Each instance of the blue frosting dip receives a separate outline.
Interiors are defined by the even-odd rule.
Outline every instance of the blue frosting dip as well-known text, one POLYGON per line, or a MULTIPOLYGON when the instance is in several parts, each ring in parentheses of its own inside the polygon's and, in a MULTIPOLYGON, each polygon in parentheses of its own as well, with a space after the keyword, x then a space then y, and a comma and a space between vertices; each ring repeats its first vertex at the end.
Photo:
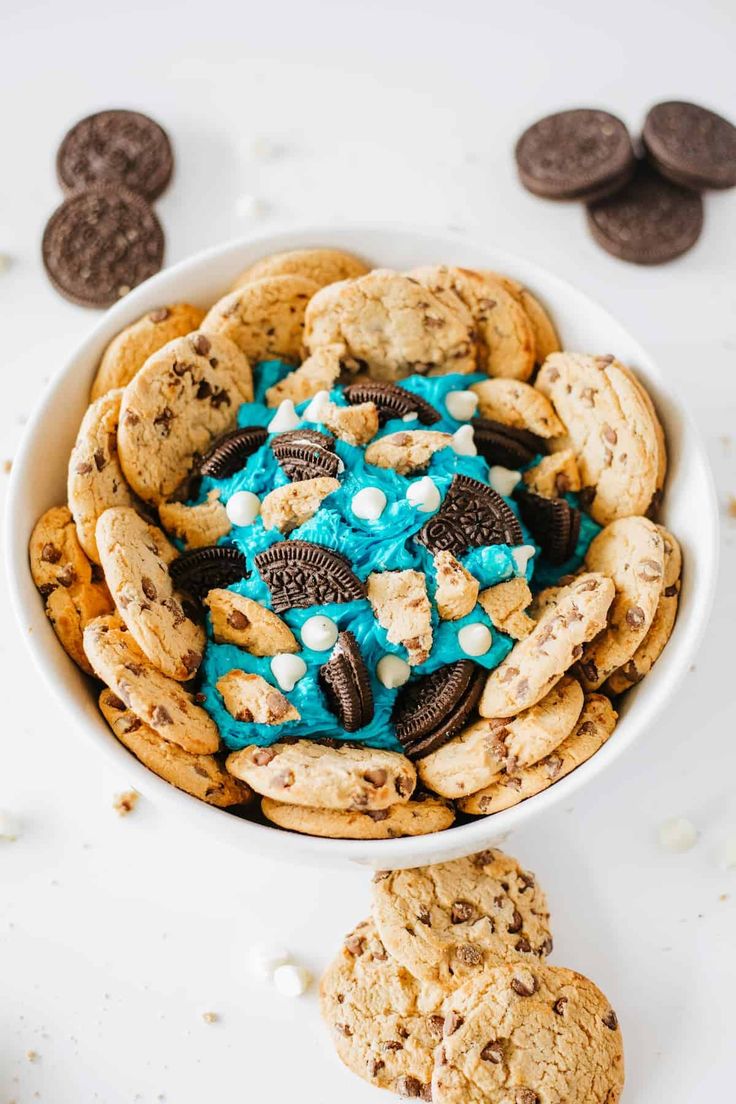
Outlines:
MULTIPOLYGON (((412 538, 433 513, 420 511, 407 501, 407 489, 419 476, 406 476, 365 463, 363 450, 337 439, 335 450, 344 464, 340 489, 328 496, 311 519, 285 536, 275 529, 266 530, 259 516, 250 526, 236 527, 219 543, 234 544, 244 553, 251 574, 229 588, 271 609, 270 591, 253 564, 254 556, 280 540, 295 539, 317 542, 342 553, 363 582, 374 571, 413 569, 425 574, 432 611, 433 646, 426 662, 412 668, 413 676, 426 674, 447 663, 469 658, 460 646, 457 632, 469 623, 483 623, 492 633, 492 645, 484 655, 471 658, 489 670, 497 666, 514 646, 511 638, 495 630, 480 605, 459 621, 440 621, 434 603, 436 579, 432 554, 412 538), (359 519, 350 508, 354 494, 368 486, 380 487, 388 503, 377 521, 359 519)), ((270 657, 259 658, 234 645, 214 643, 208 617, 208 639, 199 678, 204 705, 217 724, 226 747, 236 750, 248 744, 268 745, 281 738, 326 736, 401 751, 390 718, 398 690, 385 688, 376 676, 377 663, 387 653, 407 657, 404 646, 390 644, 367 599, 286 611, 281 616, 298 638, 305 620, 320 613, 354 634, 370 674, 375 706, 373 720, 357 732, 347 734, 329 708, 318 682, 318 672, 331 653, 302 647, 299 653, 308 670, 286 696, 300 714, 300 719, 276 726, 241 722, 230 716, 215 683, 233 667, 258 675, 275 685, 270 657)), ((203 478, 197 501, 201 501, 216 487, 224 504, 235 492, 248 490, 261 497, 289 481, 269 448, 272 434, 239 471, 227 479, 203 478)), ((443 402, 449 391, 461 390, 486 377, 450 375, 432 378, 417 376, 401 381, 401 386, 429 402, 442 417, 431 429, 453 433, 463 424, 452 418, 443 402)), ((520 574, 510 546, 500 545, 473 549, 458 557, 483 589, 520 574)), ((523 525, 524 541, 536 549, 524 572, 534 590, 549 585, 579 565, 598 526, 583 513, 579 541, 573 558, 559 568, 546 563, 523 525)), ((254 401, 240 406, 237 424, 267 426, 276 412, 265 405, 265 392, 293 369, 279 360, 259 364, 254 371, 254 401)), ((444 497, 456 473, 489 483, 489 467, 482 457, 461 456, 448 447, 433 455, 427 472, 444 497)), ((377 436, 424 427, 419 421, 389 420, 377 436)), ((329 395, 338 405, 346 405, 340 386, 329 395)), ((506 501, 518 517, 517 504, 510 497, 506 501)), ((326 428, 303 420, 305 428, 326 428)), ((303 415, 307 402, 296 408, 303 415)))

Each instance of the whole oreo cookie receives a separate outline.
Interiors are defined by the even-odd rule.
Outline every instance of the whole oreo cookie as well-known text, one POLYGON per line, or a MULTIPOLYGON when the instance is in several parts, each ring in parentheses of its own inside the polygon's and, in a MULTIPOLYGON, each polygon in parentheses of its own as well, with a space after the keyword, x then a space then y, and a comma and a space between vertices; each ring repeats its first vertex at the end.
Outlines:
POLYGON ((71 195, 53 213, 45 229, 42 244, 43 261, 49 278, 58 291, 73 302, 87 306, 107 307, 161 269, 164 250, 164 234, 154 212, 140 195, 118 188, 98 186, 71 195))
POLYGON ((538 455, 547 454, 547 445, 544 439, 527 430, 510 426, 489 419, 473 418, 472 423, 474 431, 474 442, 479 452, 490 465, 499 465, 512 469, 526 466, 538 455))
POLYGON ((202 458, 199 464, 199 474, 214 478, 227 478, 242 468, 248 457, 256 451, 266 442, 268 434, 265 428, 258 426, 248 426, 228 432, 220 438, 202 458))
POLYGON ((436 409, 422 398, 395 384, 378 382, 357 383, 346 386, 343 393, 346 400, 352 405, 368 402, 373 402, 377 408, 381 426, 391 419, 400 418, 414 414, 423 425, 432 425, 440 420, 440 415, 436 409))
POLYGON ((201 600, 214 588, 226 588, 249 575, 245 556, 241 551, 233 546, 213 545, 184 552, 171 562, 169 569, 171 577, 176 587, 201 600))
POLYGON ((299 540, 284 540, 255 555, 254 563, 270 591, 273 609, 277 614, 291 609, 364 599, 366 595, 365 586, 353 572, 347 559, 339 553, 320 544, 299 540))
POLYGON ((523 520, 551 564, 559 565, 569 560, 574 553, 579 535, 581 519, 580 511, 573 507, 563 498, 550 499, 531 492, 522 492, 517 495, 520 512, 523 520))
POLYGON ((397 697, 392 718, 398 738, 409 758, 421 758, 444 744, 462 729, 475 709, 483 691, 487 673, 483 668, 469 660, 461 660, 444 666, 431 673, 406 684, 397 697))
POLYGON ((655 105, 647 114, 643 130, 642 139, 650 160, 661 173, 676 183, 694 189, 724 189, 736 185, 736 126, 721 116, 705 108, 689 102, 671 101, 655 105))
POLYGON ((632 180, 617 194, 591 204, 587 211, 588 225, 595 240, 610 253, 624 260, 638 264, 660 264, 676 258, 691 248, 699 238, 703 224, 703 203, 700 195, 666 179, 643 161, 632 180))
POLYGON ((523 542, 523 534, 517 517, 500 495, 487 485, 464 475, 455 475, 439 511, 420 529, 415 538, 434 554, 440 551, 448 551, 456 555, 465 552, 468 548, 498 544, 517 545, 523 542))
POLYGON ((368 671, 356 639, 350 631, 341 631, 329 660, 319 669, 319 682, 327 698, 330 708, 346 731, 355 732, 362 728, 372 720, 374 713, 373 695, 368 671))
POLYGON ((594 109, 575 109, 547 116, 529 127, 518 140, 515 151, 518 173, 523 185, 536 195, 554 199, 594 199, 620 188, 634 172, 635 160, 631 139, 624 122, 607 112, 594 109))
POLYGON ((341 461, 334 452, 335 438, 315 430, 304 429, 285 432, 275 437, 271 444, 272 451, 283 471, 292 482, 296 482, 324 476, 335 478, 341 469, 341 461))
POLYGON ((67 192, 100 184, 119 185, 152 201, 162 193, 169 181, 173 170, 173 155, 170 142, 164 130, 154 121, 141 113, 125 110, 107 110, 82 119, 65 135, 57 155, 57 173, 62 189, 67 192))

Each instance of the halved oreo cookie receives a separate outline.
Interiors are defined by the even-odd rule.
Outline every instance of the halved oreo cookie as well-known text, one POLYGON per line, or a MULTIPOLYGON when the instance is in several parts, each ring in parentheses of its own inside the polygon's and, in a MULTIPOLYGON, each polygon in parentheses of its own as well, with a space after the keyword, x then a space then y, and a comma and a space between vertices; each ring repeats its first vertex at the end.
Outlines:
POLYGON ((213 545, 184 552, 170 564, 169 570, 175 586, 185 591, 201 601, 212 588, 225 588, 249 576, 246 559, 243 553, 234 546, 222 545, 213 545))
POLYGON ((551 564, 561 564, 569 560, 574 553, 580 530, 581 514, 579 510, 569 504, 564 498, 550 499, 531 492, 520 492, 517 497, 521 515, 523 520, 540 546, 544 555, 551 564))
POLYGON ((271 593, 273 610, 278 614, 291 609, 363 599, 366 595, 365 586, 353 572, 347 559, 333 550, 320 544, 299 540, 287 540, 278 542, 255 556, 255 565, 271 593))
POLYGON ((319 681, 327 699, 330 708, 346 731, 353 732, 362 728, 372 720, 374 713, 373 695, 368 670, 354 635, 349 631, 341 631, 329 660, 319 669, 319 681))
POLYGON ((439 511, 420 529, 415 538, 434 554, 440 551, 448 551, 459 555, 469 548, 501 544, 516 545, 523 543, 523 533, 517 517, 499 494, 486 484, 463 475, 455 475, 439 511))
POLYGON ((373 402, 377 407, 380 425, 384 424, 389 420, 415 414, 423 425, 432 425, 440 420, 440 413, 429 403, 405 389, 392 383, 368 382, 348 385, 343 392, 345 399, 352 405, 368 402, 373 402))
POLYGON ((280 434, 272 441, 271 446, 274 455, 282 469, 291 481, 297 482, 322 476, 336 477, 341 467, 341 461, 334 451, 335 441, 333 437, 314 430, 305 429, 291 431, 280 434))
POLYGON ((199 474, 215 478, 228 478, 243 467, 247 458, 261 447, 267 439, 268 433, 264 427, 256 426, 248 426, 231 431, 220 437, 202 458, 199 465, 199 474))
POLYGON ((508 468, 515 469, 528 465, 538 454, 547 454, 547 445, 544 439, 527 430, 509 426, 493 420, 481 418, 473 418, 472 423, 474 431, 474 442, 479 452, 490 465, 500 465, 508 468))
POLYGON ((487 675, 485 669, 469 660, 461 660, 444 666, 405 685, 398 695, 392 717, 397 737, 409 758, 420 758, 437 749, 458 733, 465 725, 475 709, 483 691, 487 675))

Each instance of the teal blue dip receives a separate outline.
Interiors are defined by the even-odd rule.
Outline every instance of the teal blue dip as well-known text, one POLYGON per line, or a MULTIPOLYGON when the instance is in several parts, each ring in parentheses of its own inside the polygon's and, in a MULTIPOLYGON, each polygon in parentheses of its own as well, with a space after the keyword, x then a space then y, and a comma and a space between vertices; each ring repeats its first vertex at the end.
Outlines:
MULTIPOLYGON (((458 644, 458 630, 468 623, 483 623, 492 631, 492 647, 473 661, 491 670, 509 653, 514 641, 494 629, 480 605, 460 621, 440 621, 434 605, 436 579, 432 555, 412 538, 432 514, 420 511, 407 501, 407 488, 419 476, 407 477, 365 463, 363 450, 338 440, 335 449, 344 464, 340 489, 325 498, 316 514, 305 524, 289 533, 287 538, 317 542, 344 554, 361 581, 376 571, 414 569, 425 575, 432 608, 433 647, 426 662, 412 669, 415 677, 432 671, 445 664, 468 657, 458 644), (366 486, 378 487, 386 494, 387 506, 377 521, 358 519, 351 510, 352 497, 366 486)), ((329 709, 318 682, 318 672, 330 654, 303 648, 299 653, 308 671, 286 696, 300 714, 300 719, 278 726, 239 722, 228 713, 214 684, 233 667, 257 674, 274 684, 270 657, 258 658, 233 645, 214 643, 208 617, 208 640, 200 675, 204 706, 216 722, 226 747, 235 750, 249 744, 268 745, 283 737, 328 737, 356 741, 374 747, 401 750, 390 721, 397 690, 385 688, 376 677, 376 666, 383 655, 394 654, 406 658, 404 646, 390 644, 366 600, 286 611, 282 616, 297 637, 306 618, 322 613, 355 635, 371 677, 376 711, 370 723, 356 733, 346 733, 329 709)), ((248 490, 261 497, 289 481, 269 448, 273 434, 240 471, 225 480, 203 479, 197 501, 201 501, 216 487, 224 504, 238 491, 248 490)), ((266 530, 259 515, 250 526, 234 528, 220 543, 234 544, 244 553, 251 574, 230 588, 271 609, 270 593, 253 563, 255 554, 286 538, 277 530, 266 530)), ((417 376, 401 381, 401 386, 428 401, 442 417, 431 429, 453 433, 462 425, 449 415, 444 400, 449 391, 462 390, 485 377, 452 375, 432 378, 417 376)), ((508 545, 474 548, 459 558, 479 583, 481 590, 520 573, 508 545)), ((489 468, 483 457, 460 456, 447 447, 433 456, 427 472, 444 497, 456 473, 489 483, 489 468)), ((527 578, 535 589, 554 583, 562 575, 577 568, 598 528, 584 513, 575 557, 558 569, 544 562, 525 528, 523 540, 537 550, 525 569, 527 578)), ((255 370, 255 401, 240 406, 238 424, 267 426, 276 411, 265 405, 265 392, 294 367, 277 360, 259 364, 255 370)), ((390 421, 379 431, 379 436, 423 427, 420 422, 390 421)), ((339 386, 329 396, 340 405, 347 405, 339 386)), ((519 515, 513 499, 505 499, 513 511, 519 515)), ((325 429, 320 424, 303 422, 306 427, 325 429)), ((308 403, 296 407, 301 415, 308 403)))

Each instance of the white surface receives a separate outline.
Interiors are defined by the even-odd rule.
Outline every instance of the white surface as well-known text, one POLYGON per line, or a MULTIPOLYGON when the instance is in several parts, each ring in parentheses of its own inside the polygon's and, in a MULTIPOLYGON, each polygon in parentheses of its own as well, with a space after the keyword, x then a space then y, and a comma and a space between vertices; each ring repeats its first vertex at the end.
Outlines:
POLYGON ((454 235, 384 227, 308 227, 230 243, 201 253, 167 269, 121 300, 89 333, 59 370, 30 420, 15 459, 8 496, 7 560, 11 566, 10 589, 22 631, 41 670, 77 730, 124 767, 132 782, 153 799, 176 806, 190 823, 195 818, 221 842, 231 838, 248 853, 284 852, 282 832, 237 818, 188 798, 131 760, 100 716, 92 686, 62 652, 44 613, 28 569, 28 539, 37 519, 46 508, 64 499, 67 460, 87 405, 90 382, 106 344, 119 329, 160 304, 180 300, 209 305, 250 262, 277 250, 319 243, 353 250, 371 261, 403 270, 417 263, 434 263, 437 257, 450 257, 462 265, 503 271, 533 288, 552 312, 567 348, 609 348, 636 370, 657 404, 668 439, 669 465, 663 519, 677 534, 688 566, 681 591, 677 623, 665 653, 650 676, 627 695, 613 738, 590 760, 549 789, 509 809, 438 834, 384 841, 341 841, 293 835, 288 844, 290 857, 337 865, 347 862, 375 867, 413 865, 450 859, 497 843, 508 833, 546 809, 562 805, 647 732, 662 708, 676 695, 700 645, 715 589, 718 530, 717 504, 703 449, 663 385, 661 372, 638 342, 616 320, 577 289, 529 261, 454 235))
MULTIPOLYGON (((521 126, 547 109, 585 101, 611 107, 635 126, 648 103, 663 96, 692 96, 725 109, 736 101, 733 8, 720 2, 557 6, 419 3, 230 5, 148 7, 135 0, 117 15, 100 4, 18 5, 3 20, 4 173, 0 174, 0 250, 14 259, 0 280, 4 375, 0 430, 8 459, 42 385, 96 317, 59 300, 43 280, 37 256, 41 227, 58 198, 50 157, 69 121, 99 106, 131 104, 160 117, 177 142, 178 176, 158 206, 168 234, 169 262, 250 228, 236 210, 245 192, 266 200, 270 225, 321 219, 392 219, 461 226, 484 240, 535 259, 588 290, 627 324, 678 386, 707 440, 723 503, 736 492, 734 413, 736 194, 709 197, 704 238, 692 253, 664 270, 640 270, 617 263, 589 242, 580 208, 551 206, 526 195, 514 182, 508 148, 521 126)), ((112 812, 112 798, 128 781, 73 737, 32 671, 4 604, 1 645, 5 711, 0 806, 17 812, 23 832, 15 843, 0 842, 0 1100, 78 1102, 167 1101, 190 1104, 218 1096, 363 1102, 382 1098, 339 1067, 327 1044, 311 997, 292 1004, 248 978, 243 952, 258 937, 282 940, 317 971, 367 904, 366 877, 247 859, 146 800, 125 820, 112 812)), ((556 937, 555 961, 586 971, 607 991, 620 1016, 627 1043, 629 1104, 680 1104, 732 1095, 735 1070, 731 995, 735 979, 736 872, 719 866, 725 840, 734 833, 733 589, 734 522, 725 520, 723 584, 711 629, 675 710, 595 788, 515 836, 514 851, 549 887, 556 937), (685 855, 664 854, 657 843, 657 825, 672 815, 687 815, 701 831, 697 846, 685 855)))

